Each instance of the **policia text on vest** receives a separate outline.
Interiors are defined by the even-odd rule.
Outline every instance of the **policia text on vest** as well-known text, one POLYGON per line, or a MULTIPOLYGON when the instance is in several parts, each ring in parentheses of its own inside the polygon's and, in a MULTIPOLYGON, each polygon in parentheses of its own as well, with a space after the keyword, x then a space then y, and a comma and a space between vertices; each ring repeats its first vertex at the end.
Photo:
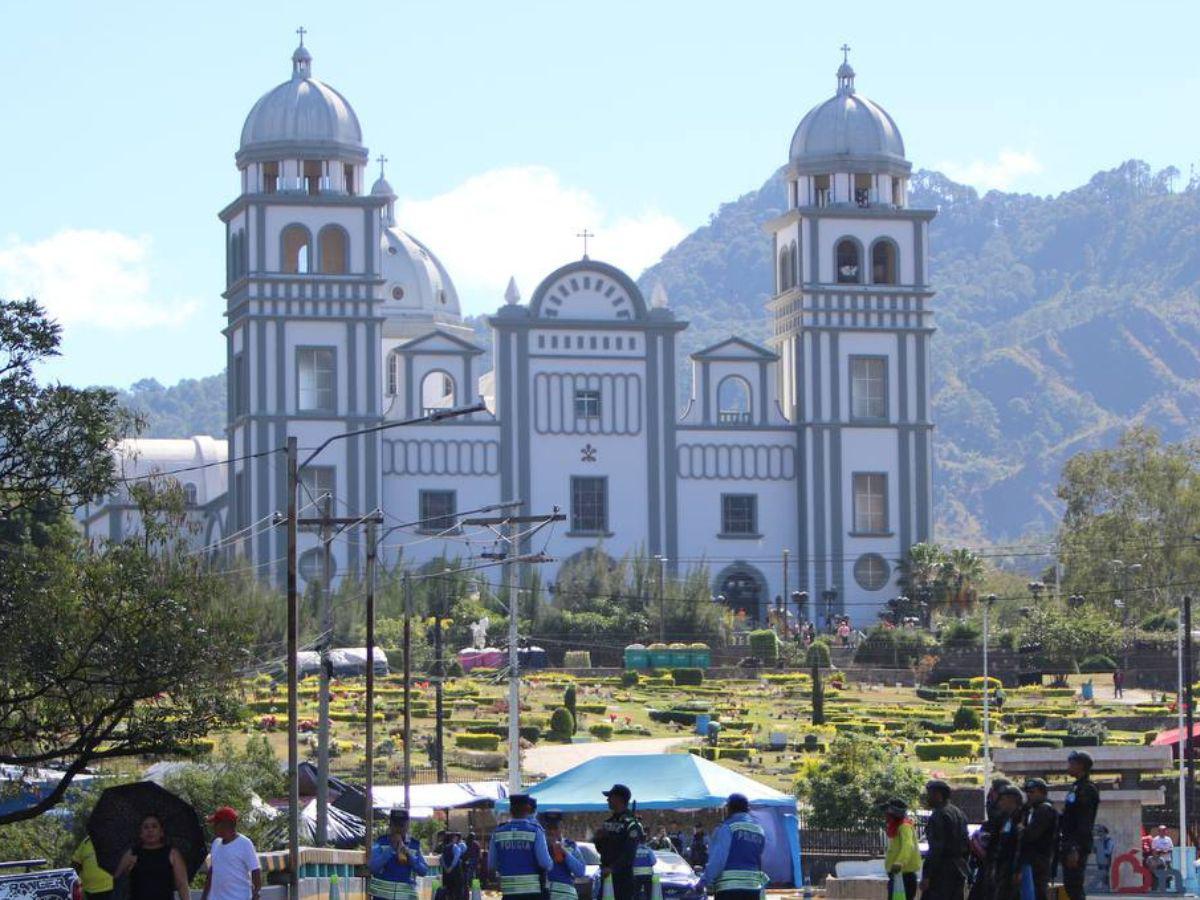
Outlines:
POLYGON ((742 794, 731 794, 727 800, 726 818, 713 833, 702 883, 713 888, 719 900, 758 900, 767 879, 762 869, 762 859, 766 846, 765 830, 750 816, 748 799, 742 794))

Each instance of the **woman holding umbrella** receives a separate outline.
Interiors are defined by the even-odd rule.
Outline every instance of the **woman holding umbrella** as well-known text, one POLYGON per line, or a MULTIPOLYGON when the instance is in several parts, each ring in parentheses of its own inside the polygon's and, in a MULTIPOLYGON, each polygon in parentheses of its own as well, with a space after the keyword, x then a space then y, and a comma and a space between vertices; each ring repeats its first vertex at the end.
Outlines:
POLYGON ((115 880, 128 873, 130 882, 129 900, 173 900, 173 893, 178 892, 180 900, 190 900, 190 889, 184 857, 169 844, 162 821, 157 814, 151 813, 143 817, 139 826, 139 840, 136 846, 126 851, 114 873, 115 880))

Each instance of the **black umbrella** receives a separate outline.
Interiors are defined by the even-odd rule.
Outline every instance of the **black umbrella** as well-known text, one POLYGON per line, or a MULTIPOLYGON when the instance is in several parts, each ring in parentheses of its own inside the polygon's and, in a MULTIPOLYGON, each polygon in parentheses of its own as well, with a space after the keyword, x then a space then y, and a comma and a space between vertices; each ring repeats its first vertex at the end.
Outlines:
POLYGON ((208 852, 202 823, 194 808, 182 799, 154 782, 142 781, 109 788, 103 791, 87 823, 87 831, 93 842, 99 864, 110 872, 115 871, 125 851, 137 844, 140 824, 147 815, 154 813, 162 822, 168 844, 182 855, 190 880, 205 862, 208 852))

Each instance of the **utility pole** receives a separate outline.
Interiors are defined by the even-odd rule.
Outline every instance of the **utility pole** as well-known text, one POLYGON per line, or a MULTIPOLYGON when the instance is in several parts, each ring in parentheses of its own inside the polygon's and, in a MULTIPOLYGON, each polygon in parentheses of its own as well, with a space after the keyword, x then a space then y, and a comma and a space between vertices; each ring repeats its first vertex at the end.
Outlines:
POLYGON ((1186 780, 1186 749, 1190 743, 1190 735, 1185 731, 1184 674, 1184 612, 1181 607, 1178 614, 1177 643, 1177 677, 1178 681, 1177 702, 1177 728, 1179 736, 1177 749, 1178 755, 1178 802, 1180 845, 1182 849, 1188 846, 1186 780))
POLYGON ((435 652, 434 678, 435 684, 435 752, 436 774, 439 783, 444 782, 444 702, 443 685, 445 670, 443 655, 442 625, 444 593, 444 580, 439 576, 436 581, 437 598, 434 610, 434 630, 435 652))
POLYGON ((983 685, 983 729, 984 785, 990 784, 991 774, 990 729, 990 703, 989 662, 989 623, 991 607, 997 598, 995 594, 990 594, 985 598, 982 613, 982 625, 983 685))
POLYGON ((404 810, 410 810, 411 770, 411 659, 412 643, 411 639, 412 605, 411 583, 410 574, 406 571, 403 577, 403 589, 405 612, 403 636, 404 668, 403 739, 404 795, 404 810))
POLYGON ((1184 620, 1184 657, 1185 727, 1187 758, 1187 809, 1190 817, 1194 817, 1196 808, 1195 799, 1195 755, 1193 745, 1194 719, 1192 686, 1195 676, 1193 653, 1192 622, 1192 598, 1185 595, 1183 612, 1184 620))
POLYGON ((655 557, 658 563, 657 582, 657 586, 659 606, 659 641, 665 644, 665 571, 666 559, 661 554, 655 557))
POLYGON ((790 599, 789 590, 789 549, 783 549, 782 554, 782 575, 783 621, 782 628, 783 632, 783 636, 785 640, 789 637, 789 603, 790 599))
MULTIPOLYGON (((508 695, 509 717, 508 730, 509 756, 508 760, 510 793, 519 791, 521 785, 519 736, 520 724, 520 687, 518 614, 517 563, 524 558, 518 553, 517 526, 521 524, 546 524, 565 520, 565 516, 557 511, 552 514, 541 516, 506 516, 495 518, 471 518, 462 520, 464 526, 492 527, 503 526, 505 543, 504 561, 505 579, 508 597, 509 686, 508 695)), ((539 555, 530 561, 548 561, 539 555)))
POLYGON ((509 751, 508 755, 509 795, 519 793, 521 786, 520 761, 520 691, 518 633, 519 606, 517 584, 517 566, 512 560, 518 539, 516 526, 510 521, 507 527, 507 551, 504 569, 509 603, 508 625, 509 665, 508 704, 509 708, 508 737, 509 751))
POLYGON ((299 620, 297 578, 297 500, 298 440, 292 435, 286 442, 288 495, 287 502, 287 667, 288 685, 287 689, 289 726, 288 735, 288 827, 289 875, 292 897, 299 897, 299 748, 297 724, 298 720, 298 668, 299 620))
POLYGON ((330 644, 332 637, 332 601, 330 596, 332 576, 332 497, 328 493, 322 498, 320 539, 322 548, 323 571, 318 610, 321 623, 319 678, 317 803, 315 829, 315 842, 318 847, 324 847, 328 840, 328 794, 330 729, 329 724, 330 684, 330 644))
POLYGON ((373 844, 373 821, 374 753, 375 749, 374 732, 375 693, 374 676, 375 624, 375 588, 377 553, 377 525, 370 521, 366 527, 366 637, 367 661, 366 677, 365 800, 365 850, 369 853, 373 844))

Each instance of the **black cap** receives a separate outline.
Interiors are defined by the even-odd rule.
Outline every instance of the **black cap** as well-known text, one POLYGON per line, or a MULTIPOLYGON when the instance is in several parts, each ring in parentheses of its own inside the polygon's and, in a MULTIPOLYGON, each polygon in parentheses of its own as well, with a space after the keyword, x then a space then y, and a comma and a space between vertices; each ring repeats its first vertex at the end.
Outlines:
POLYGON ((1048 791, 1048 784, 1043 778, 1027 778, 1024 783, 1024 789, 1026 792, 1034 790, 1048 791))
POLYGON ((532 810, 536 810, 537 806, 536 800, 528 794, 523 793, 509 795, 509 802, 510 810, 519 806, 527 806, 532 810))
POLYGON ((907 816, 908 810, 907 804, 901 799, 895 798, 886 802, 883 806, 883 811, 887 814, 899 817, 907 816))
POLYGON ((927 782, 925 786, 926 794, 935 791, 940 791, 944 793, 946 797, 950 796, 952 790, 949 784, 945 781, 941 779, 932 779, 927 782))
POLYGON ((563 813, 554 811, 549 811, 538 814, 538 821, 545 826, 559 825, 563 819, 563 813))
POLYGON ((604 796, 617 796, 622 798, 627 802, 631 799, 632 795, 631 791, 625 784, 616 783, 608 790, 602 792, 604 796))
POLYGON ((1021 790, 1014 785, 1010 784, 1000 789, 997 795, 999 797, 1011 797, 1015 799, 1020 803, 1024 803, 1025 797, 1021 790))
POLYGON ((1079 750, 1073 750, 1068 756, 1068 762, 1075 761, 1079 762, 1084 766, 1086 770, 1090 771, 1093 766, 1093 759, 1091 755, 1085 751, 1079 750))
POLYGON ((403 825, 408 823, 410 816, 408 810, 397 808, 389 811, 389 825, 403 825))
POLYGON ((728 809, 733 812, 749 812, 749 802, 747 797, 740 793, 733 793, 728 796, 726 804, 728 809))
POLYGON ((995 791, 999 792, 1003 788, 1012 784, 1011 780, 1002 776, 993 777, 991 784, 991 788, 995 791))

